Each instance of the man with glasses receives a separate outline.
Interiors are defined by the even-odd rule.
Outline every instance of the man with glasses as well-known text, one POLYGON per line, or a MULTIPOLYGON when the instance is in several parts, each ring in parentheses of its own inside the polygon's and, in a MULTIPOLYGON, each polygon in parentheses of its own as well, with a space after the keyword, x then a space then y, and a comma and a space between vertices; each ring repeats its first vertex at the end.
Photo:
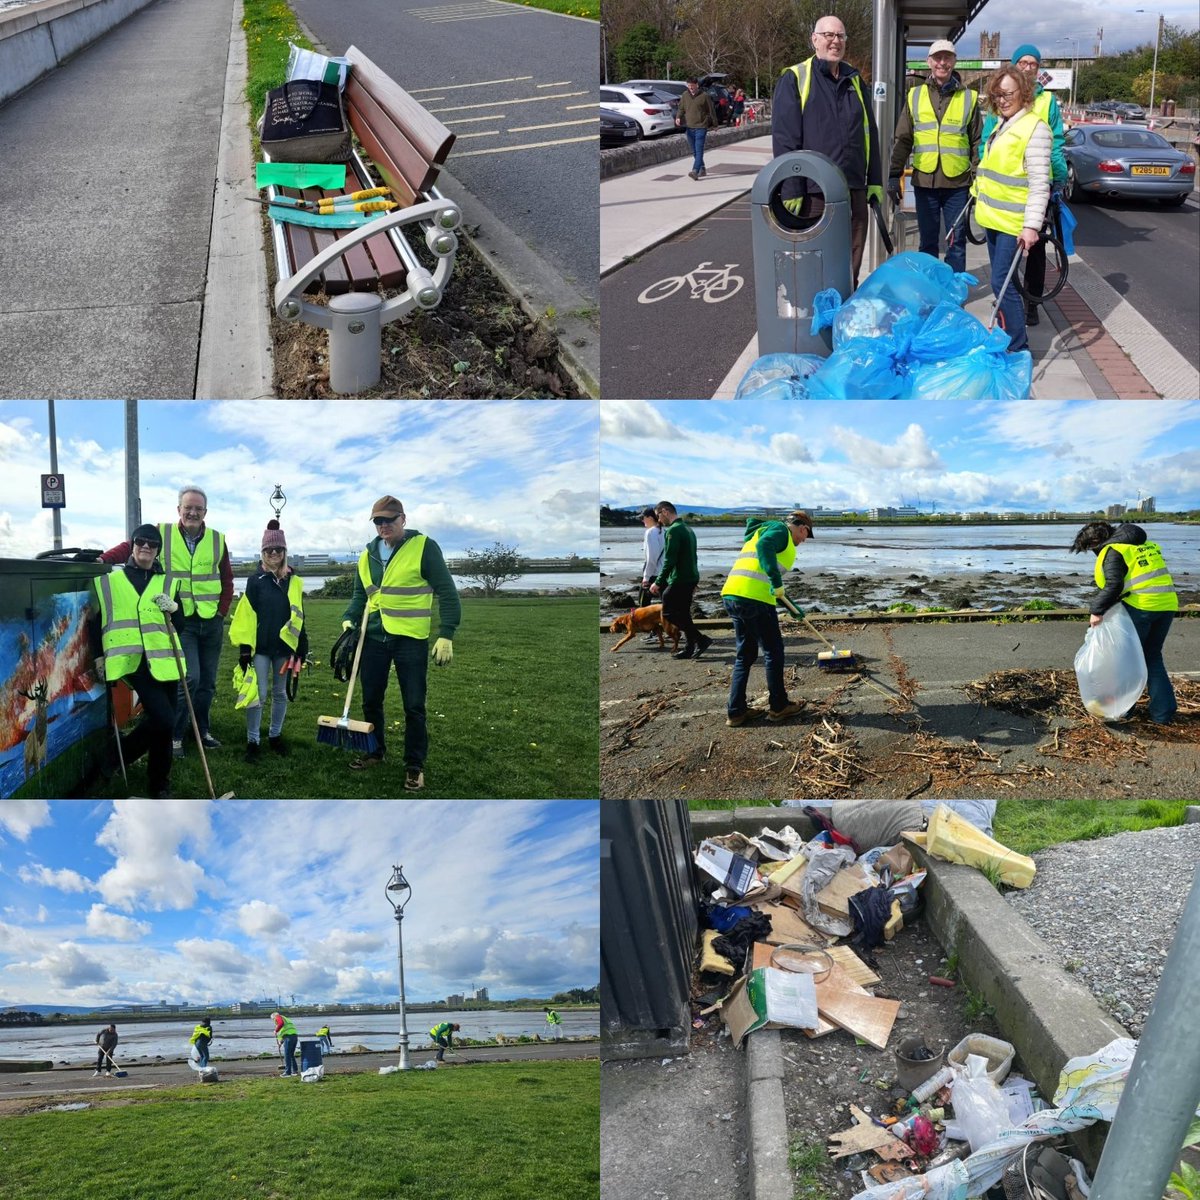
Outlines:
POLYGON ((178 628, 182 623, 182 610, 174 597, 181 591, 181 579, 170 577, 157 560, 162 545, 158 527, 144 524, 134 530, 127 544, 131 549, 122 567, 93 580, 98 602, 100 634, 106 684, 123 680, 139 697, 144 714, 134 730, 118 739, 121 761, 126 767, 144 754, 148 755, 148 793, 151 798, 169 798, 172 757, 172 739, 180 674, 168 619, 178 628))
POLYGON ((453 660, 452 640, 461 618, 461 607, 457 591, 437 542, 414 529, 406 529, 403 505, 394 497, 387 494, 375 502, 370 515, 378 533, 360 554, 352 598, 343 616, 342 629, 358 628, 365 611, 369 614, 361 664, 363 719, 373 724, 379 748, 350 762, 353 769, 364 770, 382 765, 386 749, 384 703, 390 667, 394 667, 405 712, 404 753, 406 790, 416 791, 424 787, 423 766, 427 756, 426 687, 433 596, 438 600, 439 633, 431 651, 436 666, 448 666, 453 660))
MULTIPOLYGON (((857 69, 844 61, 847 39, 844 25, 836 16, 823 16, 817 21, 811 40, 814 56, 785 70, 775 89, 772 108, 772 140, 774 157, 800 149, 825 154, 837 165, 846 178, 850 195, 853 287, 857 287, 868 227, 868 199, 883 200, 882 172, 877 129, 857 69)), ((803 177, 784 182, 781 193, 785 208, 808 225, 815 224, 824 211, 825 199, 816 186, 803 177)))
MULTIPOLYGON (((942 227, 949 233, 967 205, 970 184, 979 158, 982 118, 977 91, 964 87, 955 69, 956 51, 950 40, 937 40, 931 45, 927 58, 930 73, 925 83, 910 89, 898 119, 889 172, 888 192, 898 206, 900 202, 900 180, 910 152, 913 160, 912 180, 921 252, 938 259, 942 227)), ((945 260, 956 272, 966 271, 966 232, 960 228, 946 249, 945 260)))
MULTIPOLYGON (((201 739, 205 749, 216 749, 222 744, 210 733, 209 722, 223 640, 224 619, 233 599, 233 572, 223 533, 206 526, 207 495, 199 486, 188 485, 178 491, 178 523, 159 523, 160 557, 170 581, 179 580, 178 597, 184 618, 180 636, 186 667, 186 680, 179 685, 188 687, 201 739)), ((190 720, 185 700, 179 695, 172 748, 176 758, 182 758, 190 720)), ((103 554, 100 560, 112 563, 126 561, 130 545, 124 542, 103 554)))

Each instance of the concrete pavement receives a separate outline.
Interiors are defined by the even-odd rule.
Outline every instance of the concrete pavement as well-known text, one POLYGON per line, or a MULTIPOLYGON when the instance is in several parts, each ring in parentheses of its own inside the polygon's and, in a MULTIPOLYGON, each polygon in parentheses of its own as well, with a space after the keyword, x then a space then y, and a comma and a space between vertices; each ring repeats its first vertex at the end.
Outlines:
MULTIPOLYGON (((1042 322, 1029 331, 1034 360, 1032 396, 1039 399, 1122 398, 1194 398, 1200 394, 1200 368, 1182 355, 1077 254, 1072 257, 1069 281, 1057 299, 1047 304, 1042 322)), ((706 148, 707 177, 695 182, 688 177, 689 159, 682 157, 601 179, 601 273, 603 277, 619 270, 623 264, 698 223, 750 190, 755 174, 772 159, 769 135, 706 148)), ((972 291, 965 308, 987 321, 992 304, 986 248, 968 244, 967 269, 982 281, 972 291)), ((713 398, 731 399, 747 368, 759 354, 755 338, 729 369, 713 398)), ((1188 204, 1199 206, 1194 193, 1188 204)), ((915 220, 911 245, 915 249, 915 220)))

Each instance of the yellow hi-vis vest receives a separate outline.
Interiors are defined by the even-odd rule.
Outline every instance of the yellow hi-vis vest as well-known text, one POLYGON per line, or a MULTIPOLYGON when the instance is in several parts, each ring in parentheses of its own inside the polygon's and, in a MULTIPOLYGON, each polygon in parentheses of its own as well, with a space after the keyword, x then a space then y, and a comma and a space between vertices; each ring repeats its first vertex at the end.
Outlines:
POLYGON ((162 541, 160 558, 169 580, 178 579, 180 584, 178 595, 185 616, 196 614, 203 618, 211 618, 217 614, 221 588, 219 566, 225 550, 224 536, 214 529, 206 529, 192 554, 177 523, 160 523, 158 527, 162 541))
POLYGON ((1028 192, 1029 182, 1024 165, 1024 154, 1033 132, 1042 119, 1031 110, 1011 123, 1003 132, 993 135, 984 149, 976 175, 976 215, 979 225, 1014 236, 1021 233, 1028 192))
MULTIPOLYGON (((796 76, 801 112, 803 112, 810 91, 812 72, 812 65, 815 55, 800 63, 787 68, 796 76)), ((861 77, 855 73, 851 81, 863 110, 863 128, 865 161, 869 173, 870 155, 870 136, 867 109, 861 86, 861 77)))
MULTIPOLYGON (((290 607, 290 618, 279 631, 280 639, 293 651, 297 650, 304 619, 302 597, 303 586, 300 577, 293 573, 290 577, 288 585, 288 596, 290 607)), ((257 615, 245 593, 242 594, 230 626, 229 637, 234 646, 249 645, 253 651, 256 644, 257 628, 257 615)))
POLYGON ((380 584, 374 584, 370 576, 369 551, 364 549, 358 563, 359 576, 366 592, 368 609, 378 610, 385 633, 428 640, 431 627, 433 589, 420 574, 421 560, 426 538, 424 534, 416 534, 395 550, 385 566, 380 584))
POLYGON ((943 173, 949 177, 956 177, 967 172, 970 166, 970 150, 968 129, 976 107, 977 93, 970 89, 959 89, 954 92, 939 123, 927 85, 909 90, 908 104, 913 127, 913 168, 924 173, 934 173, 937 169, 940 154, 943 173))
POLYGON ((1041 119, 1049 125, 1050 121, 1050 108, 1053 97, 1049 91, 1044 90, 1033 99, 1030 108, 1041 119))
POLYGON ((101 639, 105 662, 105 680, 111 682, 132 674, 145 656, 153 678, 164 681, 179 680, 180 674, 168 627, 168 618, 153 601, 154 596, 161 593, 170 595, 165 575, 154 575, 140 597, 122 569, 95 578, 101 618, 101 639))
POLYGON ((1158 543, 1147 542, 1140 545, 1121 543, 1110 543, 1101 548, 1095 562, 1094 579, 1097 587, 1104 588, 1105 580, 1102 565, 1106 551, 1112 550, 1120 554, 1126 564, 1125 591, 1120 599, 1136 609, 1151 611, 1177 611, 1179 606, 1173 582, 1158 543))
MULTIPOLYGON (((727 578, 722 590, 722 595, 733 595, 758 601, 775 607, 775 597, 769 576, 762 571, 757 556, 757 545, 761 530, 757 530, 750 540, 745 543, 727 578)), ((796 546, 789 536, 788 545, 777 558, 781 572, 787 572, 795 562, 796 546)))

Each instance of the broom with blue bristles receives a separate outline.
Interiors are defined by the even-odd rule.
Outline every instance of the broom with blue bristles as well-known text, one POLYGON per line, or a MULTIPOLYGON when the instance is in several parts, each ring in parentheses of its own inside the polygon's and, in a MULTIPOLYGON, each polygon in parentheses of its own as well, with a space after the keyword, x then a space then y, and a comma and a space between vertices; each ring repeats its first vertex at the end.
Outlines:
POLYGON ((376 753, 379 745, 372 722, 350 720, 349 716, 354 687, 366 633, 370 609, 369 604, 365 604, 342 718, 323 715, 318 717, 317 741, 321 743, 366 754, 376 753))

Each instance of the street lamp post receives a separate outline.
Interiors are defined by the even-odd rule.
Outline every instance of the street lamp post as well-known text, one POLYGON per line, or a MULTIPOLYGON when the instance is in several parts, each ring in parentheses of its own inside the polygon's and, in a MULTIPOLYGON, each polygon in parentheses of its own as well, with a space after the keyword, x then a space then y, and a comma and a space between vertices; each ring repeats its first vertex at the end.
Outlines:
MULTIPOLYGON (((1149 114, 1153 116, 1156 87, 1157 62, 1164 20, 1163 14, 1159 13, 1156 29, 1156 36, 1152 69, 1152 74, 1149 105, 1149 114)), ((1140 13, 1147 13, 1146 9, 1140 8, 1134 11, 1140 13)))
POLYGON ((1078 70, 1078 40, 1073 37, 1061 37, 1059 41, 1066 41, 1071 44, 1072 54, 1072 69, 1070 95, 1070 102, 1073 109, 1076 101, 1076 82, 1078 70))
POLYGON ((409 1042, 406 1018, 402 937, 402 924, 404 909, 411 896, 411 886, 404 877, 401 866, 393 866, 391 879, 387 885, 385 894, 392 907, 397 925, 398 945, 397 956, 399 984, 399 1049, 400 1053, 399 1070, 410 1070, 409 1055, 409 1042))

